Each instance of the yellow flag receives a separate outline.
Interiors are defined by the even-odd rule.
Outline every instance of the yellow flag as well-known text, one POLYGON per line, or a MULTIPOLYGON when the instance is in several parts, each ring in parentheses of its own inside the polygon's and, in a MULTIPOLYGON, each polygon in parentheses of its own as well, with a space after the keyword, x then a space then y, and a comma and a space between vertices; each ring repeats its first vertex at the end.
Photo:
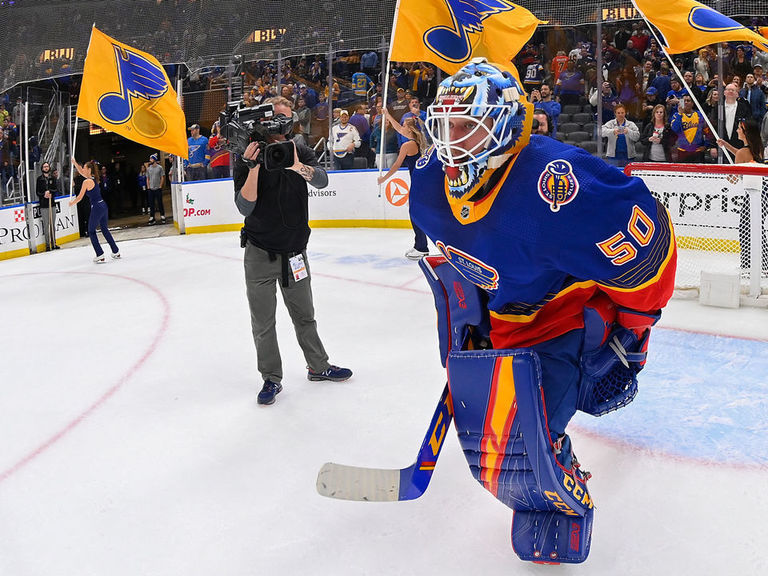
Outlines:
POLYGON ((693 51, 704 46, 720 42, 739 41, 752 43, 755 47, 768 52, 768 43, 765 38, 717 11, 693 0, 633 0, 636 7, 661 33, 668 53, 675 54, 693 51))
POLYGON ((506 0, 400 0, 394 24, 391 55, 391 60, 412 62, 419 61, 429 62, 452 75, 474 57, 484 57, 492 62, 509 69, 513 68, 511 61, 530 38, 538 25, 542 22, 526 9, 506 0))
POLYGON ((161 64, 151 55, 133 48, 106 35, 94 27, 86 57, 78 105, 77 116, 139 143, 188 159, 185 116, 177 100, 177 96, 161 64))

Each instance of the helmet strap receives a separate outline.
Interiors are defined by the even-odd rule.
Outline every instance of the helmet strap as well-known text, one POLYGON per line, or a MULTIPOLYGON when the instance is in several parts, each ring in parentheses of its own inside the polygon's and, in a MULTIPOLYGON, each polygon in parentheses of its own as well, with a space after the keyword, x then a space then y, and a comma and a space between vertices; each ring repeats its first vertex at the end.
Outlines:
POLYGON ((488 169, 493 170, 500 167, 510 158, 515 154, 510 153, 506 153, 496 156, 492 156, 488 158, 487 165, 488 169))

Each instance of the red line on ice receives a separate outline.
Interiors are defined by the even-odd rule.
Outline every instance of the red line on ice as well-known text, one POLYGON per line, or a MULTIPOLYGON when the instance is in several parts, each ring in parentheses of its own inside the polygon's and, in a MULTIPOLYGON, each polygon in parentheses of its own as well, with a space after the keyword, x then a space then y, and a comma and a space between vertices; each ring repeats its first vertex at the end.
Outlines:
POLYGON ((137 283, 153 292, 162 301, 163 315, 160 328, 152 341, 142 356, 123 374, 119 380, 86 409, 62 428, 14 464, 0 473, 0 484, 6 480, 58 442, 104 404, 121 389, 124 384, 134 375, 154 352, 157 345, 167 329, 170 315, 170 307, 167 299, 161 291, 145 281, 118 274, 87 272, 65 272, 37 273, 13 274, 4 277, 52 274, 74 274, 107 276, 137 283))

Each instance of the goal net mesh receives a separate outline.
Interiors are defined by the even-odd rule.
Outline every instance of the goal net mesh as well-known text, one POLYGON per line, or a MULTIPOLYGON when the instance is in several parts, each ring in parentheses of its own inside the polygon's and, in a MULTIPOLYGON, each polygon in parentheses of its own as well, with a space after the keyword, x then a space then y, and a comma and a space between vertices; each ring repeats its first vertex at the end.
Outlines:
POLYGON ((739 274, 743 285, 747 285, 755 274, 761 275, 761 289, 768 289, 765 273, 768 268, 768 255, 765 220, 768 215, 768 170, 741 165, 736 167, 659 164, 651 165, 635 164, 628 167, 627 172, 642 179, 651 191, 668 208, 674 225, 678 249, 678 263, 675 287, 680 290, 699 288, 701 273, 739 274), (754 242, 753 218, 759 229, 757 234, 758 242, 754 242))

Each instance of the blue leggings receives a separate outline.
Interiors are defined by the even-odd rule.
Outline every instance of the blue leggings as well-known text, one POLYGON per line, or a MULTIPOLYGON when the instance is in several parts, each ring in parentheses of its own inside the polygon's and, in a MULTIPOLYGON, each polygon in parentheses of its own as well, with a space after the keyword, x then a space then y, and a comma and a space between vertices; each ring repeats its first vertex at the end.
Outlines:
POLYGON ((534 351, 539 355, 542 375, 542 384, 546 405, 546 413, 550 432, 553 440, 565 432, 566 426, 575 413, 581 376, 580 360, 584 329, 575 329, 553 339, 531 346, 534 351))
POLYGON ((424 232, 414 224, 412 222, 412 227, 415 235, 414 246, 415 249, 421 252, 428 252, 428 247, 427 238, 424 232))
POLYGON ((97 227, 100 227, 103 235, 109 244, 113 254, 119 253, 119 249, 108 228, 108 208, 106 203, 102 200, 92 204, 88 224, 88 233, 97 257, 101 256, 104 252, 100 245, 96 231, 97 227))

